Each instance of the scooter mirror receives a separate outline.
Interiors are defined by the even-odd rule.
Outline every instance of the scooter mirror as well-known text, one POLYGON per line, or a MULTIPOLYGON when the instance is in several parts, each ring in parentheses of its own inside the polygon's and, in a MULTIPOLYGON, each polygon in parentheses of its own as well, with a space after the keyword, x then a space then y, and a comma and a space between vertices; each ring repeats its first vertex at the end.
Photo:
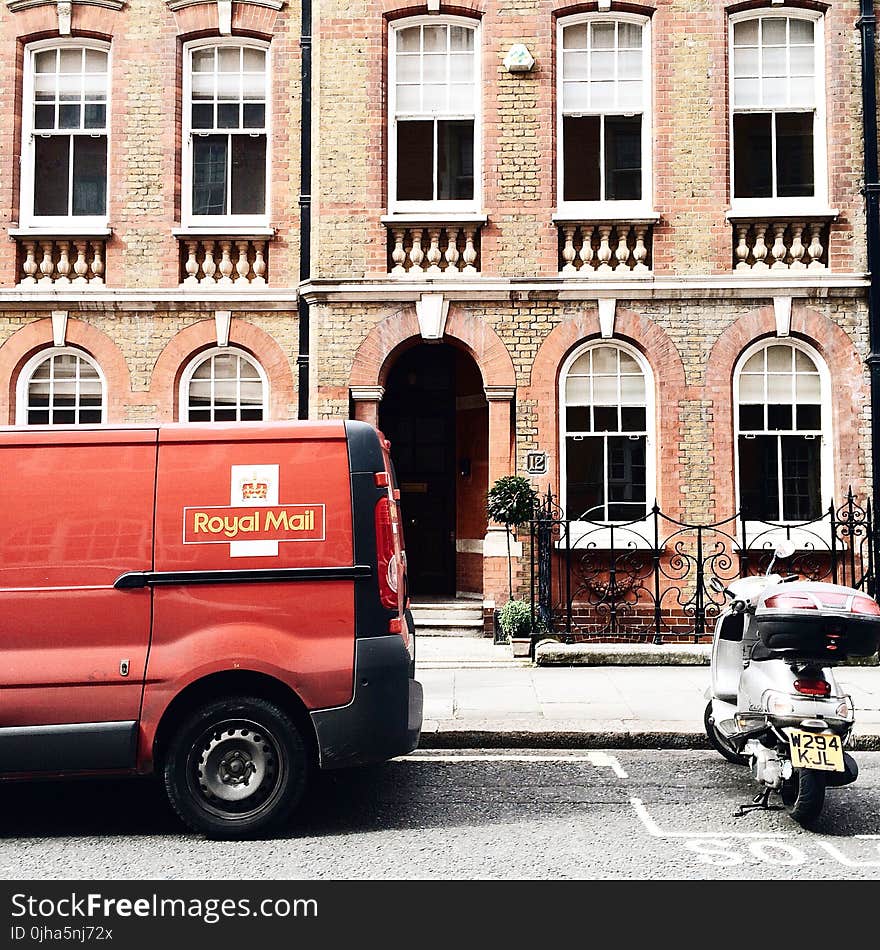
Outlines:
POLYGON ((794 542, 790 539, 783 539, 778 542, 774 550, 774 559, 785 559, 790 557, 796 552, 797 548, 794 542))
POLYGON ((712 576, 708 582, 710 589, 717 593, 723 593, 725 590, 724 584, 722 582, 718 577, 712 576))

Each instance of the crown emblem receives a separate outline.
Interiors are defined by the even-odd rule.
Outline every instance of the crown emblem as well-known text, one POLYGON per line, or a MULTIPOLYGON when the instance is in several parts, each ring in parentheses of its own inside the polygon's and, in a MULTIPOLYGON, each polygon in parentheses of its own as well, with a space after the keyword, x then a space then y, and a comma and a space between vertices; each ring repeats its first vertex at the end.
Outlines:
POLYGON ((240 484, 242 498, 245 500, 258 499, 264 500, 268 497, 269 483, 264 479, 260 479, 255 475, 243 480, 240 484))

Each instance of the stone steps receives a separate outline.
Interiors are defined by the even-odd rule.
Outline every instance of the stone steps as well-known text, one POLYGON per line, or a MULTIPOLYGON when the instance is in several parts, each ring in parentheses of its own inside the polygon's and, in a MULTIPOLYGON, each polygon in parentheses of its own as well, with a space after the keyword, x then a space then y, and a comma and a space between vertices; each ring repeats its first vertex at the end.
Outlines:
POLYGON ((415 601, 410 603, 417 636, 483 637, 483 614, 481 602, 473 600, 415 601))

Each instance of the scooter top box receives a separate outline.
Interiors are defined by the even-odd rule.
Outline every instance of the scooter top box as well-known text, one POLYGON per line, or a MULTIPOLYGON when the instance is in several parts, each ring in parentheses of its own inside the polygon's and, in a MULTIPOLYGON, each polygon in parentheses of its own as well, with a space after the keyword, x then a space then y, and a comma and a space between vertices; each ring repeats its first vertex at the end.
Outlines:
POLYGON ((850 657, 867 657, 877 652, 880 645, 880 607, 875 600, 863 592, 848 587, 818 582, 803 581, 777 585, 766 590, 758 602, 755 615, 761 643, 778 658, 813 659, 838 663, 850 657))

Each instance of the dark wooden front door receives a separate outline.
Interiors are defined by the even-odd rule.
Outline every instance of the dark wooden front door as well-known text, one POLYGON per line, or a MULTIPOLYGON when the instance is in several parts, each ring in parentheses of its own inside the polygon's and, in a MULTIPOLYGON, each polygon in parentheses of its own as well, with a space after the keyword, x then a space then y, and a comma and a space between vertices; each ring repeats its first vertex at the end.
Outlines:
POLYGON ((380 427, 391 442, 391 453, 400 487, 410 591, 416 595, 450 595, 455 591, 455 392, 454 353, 448 346, 422 344, 402 356, 389 375, 380 413, 380 427))

